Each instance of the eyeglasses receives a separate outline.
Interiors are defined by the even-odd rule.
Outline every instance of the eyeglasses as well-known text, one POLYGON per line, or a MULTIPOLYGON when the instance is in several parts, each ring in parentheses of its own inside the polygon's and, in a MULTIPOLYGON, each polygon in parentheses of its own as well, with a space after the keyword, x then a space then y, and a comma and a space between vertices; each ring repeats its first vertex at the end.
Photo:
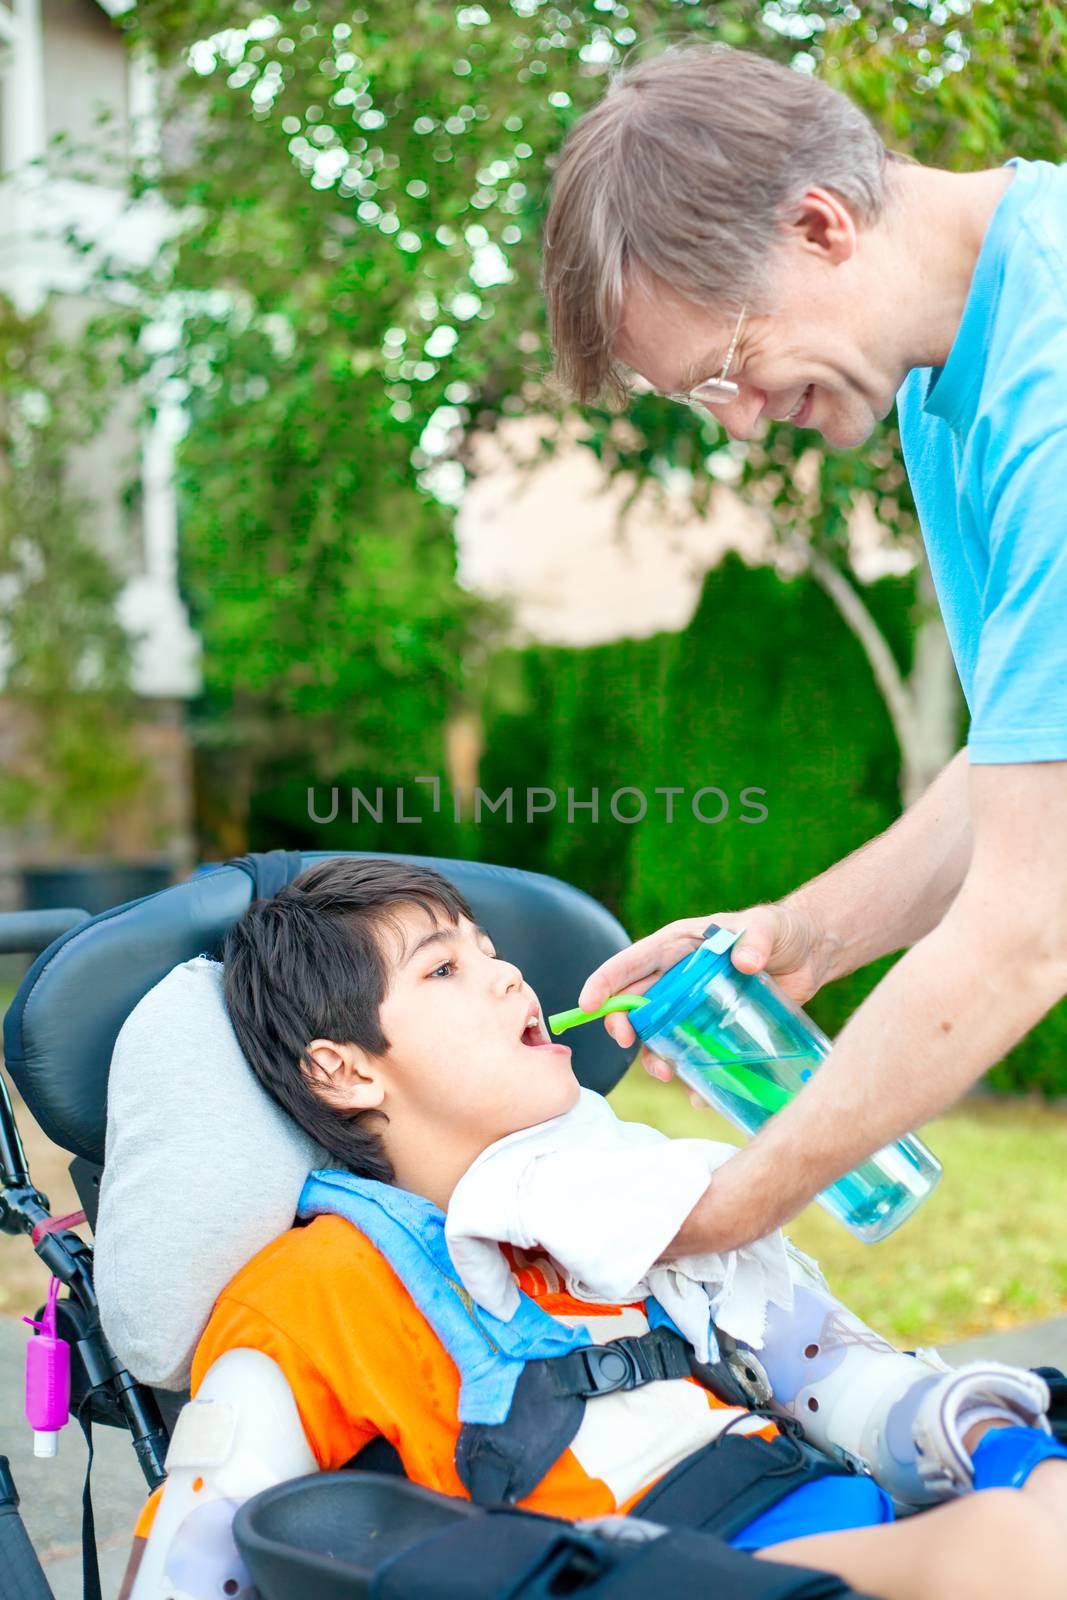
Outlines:
POLYGON ((688 391, 664 393, 663 397, 682 404, 726 403, 737 398, 739 394, 739 386, 735 381, 729 380, 727 375, 732 364, 748 307, 742 306, 721 372, 717 377, 704 380, 688 391))

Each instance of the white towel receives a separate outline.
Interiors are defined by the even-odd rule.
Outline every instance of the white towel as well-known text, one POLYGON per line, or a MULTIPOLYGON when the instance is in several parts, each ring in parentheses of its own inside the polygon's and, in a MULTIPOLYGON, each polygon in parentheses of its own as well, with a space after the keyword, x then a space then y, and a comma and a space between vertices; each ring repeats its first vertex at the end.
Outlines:
POLYGON ((659 1301, 703 1362, 719 1358, 711 1325, 756 1349, 762 1348, 768 1304, 792 1310, 793 1290, 784 1241, 779 1231, 737 1251, 689 1256, 658 1265, 660 1257, 708 1185, 711 1174, 737 1151, 733 1145, 698 1139, 672 1140, 646 1125, 620 1121, 603 1097, 584 1088, 575 1107, 564 1115, 510 1135, 488 1147, 460 1179, 447 1210, 446 1239, 454 1266, 471 1297, 491 1314, 510 1321, 520 1297, 500 1242, 546 1252, 563 1273, 569 1290, 577 1299, 624 1304, 652 1295, 659 1301))

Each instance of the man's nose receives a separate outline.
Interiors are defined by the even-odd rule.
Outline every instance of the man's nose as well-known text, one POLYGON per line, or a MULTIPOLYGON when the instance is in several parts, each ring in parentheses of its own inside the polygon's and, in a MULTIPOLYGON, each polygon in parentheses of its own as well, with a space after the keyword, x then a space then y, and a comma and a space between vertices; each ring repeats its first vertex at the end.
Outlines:
POLYGON ((735 399, 727 402, 706 403, 708 410, 733 439, 746 440, 755 437, 766 401, 766 392, 744 385, 735 399))

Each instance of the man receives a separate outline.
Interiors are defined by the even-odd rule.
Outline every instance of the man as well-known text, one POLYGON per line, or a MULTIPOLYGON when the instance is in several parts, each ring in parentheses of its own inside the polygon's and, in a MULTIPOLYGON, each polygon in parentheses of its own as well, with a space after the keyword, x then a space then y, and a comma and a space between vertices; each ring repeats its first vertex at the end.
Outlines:
MULTIPOLYGON (((545 240, 544 282, 560 376, 580 399, 625 391, 634 372, 664 395, 703 403, 734 438, 749 438, 768 418, 791 419, 837 446, 859 447, 897 399, 905 458, 949 636, 972 718, 967 746, 890 829, 775 905, 684 918, 643 939, 589 976, 579 1002, 591 1010, 613 992, 643 988, 696 945, 708 920, 747 930, 733 958, 741 971, 768 970, 797 1001, 884 953, 910 947, 849 1021, 820 1073, 713 1182, 676 1243, 680 1251, 733 1248, 782 1223, 859 1160, 954 1102, 1067 992, 1067 546, 1067 168, 1016 160, 992 171, 955 175, 891 156, 858 109, 819 81, 744 53, 697 45, 631 67, 571 132, 559 162, 545 240)), ((633 1041, 631 1026, 618 1014, 606 1024, 621 1045, 633 1041)))

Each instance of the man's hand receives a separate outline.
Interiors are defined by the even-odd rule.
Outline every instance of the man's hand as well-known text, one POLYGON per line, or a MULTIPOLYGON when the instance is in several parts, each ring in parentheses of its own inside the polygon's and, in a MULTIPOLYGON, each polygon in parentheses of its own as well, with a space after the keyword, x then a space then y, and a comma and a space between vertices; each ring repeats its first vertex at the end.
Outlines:
POLYGON ((667 1252, 667 1256, 734 1249, 783 1224, 832 1182, 903 1133, 920 1127, 959 1098, 1067 993, 1067 880, 1062 861, 1062 840, 1067 838, 1067 760, 1012 764, 975 764, 969 777, 973 848, 965 881, 940 922, 890 969, 850 1019, 819 1069, 792 1100, 766 1122, 753 1141, 719 1169, 667 1252))
MULTIPOLYGON (((785 903, 760 905, 744 911, 717 913, 674 921, 607 960, 587 978, 579 997, 579 1006, 593 1011, 611 995, 622 993, 644 993, 663 973, 698 947, 710 922, 732 930, 745 929, 744 937, 731 951, 734 964, 743 974, 767 970, 787 995, 802 1004, 824 983, 828 969, 828 940, 814 920, 800 905, 785 903)), ((607 1030, 621 1047, 628 1047, 635 1040, 635 1031, 624 1013, 613 1013, 604 1019, 607 1030)), ((645 1050, 643 1064, 652 1075, 666 1082, 673 1074, 667 1063, 645 1050)))
MULTIPOLYGON (((668 968, 695 950, 711 920, 731 930, 746 929, 745 937, 732 952, 734 964, 741 973, 767 971, 790 997, 802 1005, 826 983, 849 973, 884 954, 915 943, 936 926, 960 887, 971 853, 967 753, 962 749, 916 802, 888 830, 776 903, 674 921, 613 957, 588 976, 578 1001, 583 1009, 594 1010, 614 993, 644 993, 668 968)), ((633 1044, 636 1033, 623 1013, 605 1018, 606 1029, 623 1048, 633 1044)), ((670 1078, 670 1067, 645 1051, 645 1068, 658 1079, 670 1078)))

